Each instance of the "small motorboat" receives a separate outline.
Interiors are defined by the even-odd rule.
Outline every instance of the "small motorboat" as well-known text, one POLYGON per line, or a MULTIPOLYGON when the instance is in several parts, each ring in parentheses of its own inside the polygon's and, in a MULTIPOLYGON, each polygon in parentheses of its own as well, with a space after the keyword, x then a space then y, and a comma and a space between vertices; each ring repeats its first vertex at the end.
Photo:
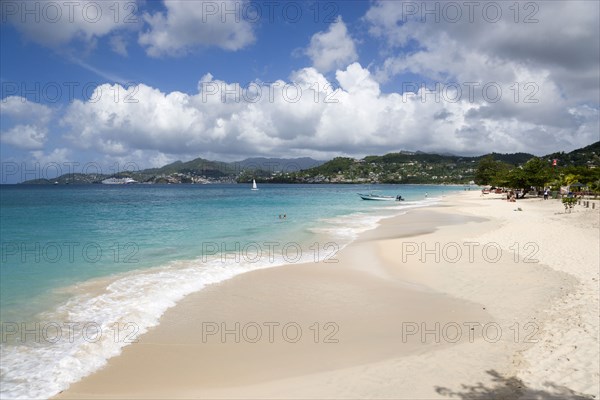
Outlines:
POLYGON ((400 199, 399 198, 403 200, 400 196, 395 196, 397 197, 391 196, 381 195, 370 193, 368 194, 356 193, 364 200, 386 201, 397 201, 400 199))

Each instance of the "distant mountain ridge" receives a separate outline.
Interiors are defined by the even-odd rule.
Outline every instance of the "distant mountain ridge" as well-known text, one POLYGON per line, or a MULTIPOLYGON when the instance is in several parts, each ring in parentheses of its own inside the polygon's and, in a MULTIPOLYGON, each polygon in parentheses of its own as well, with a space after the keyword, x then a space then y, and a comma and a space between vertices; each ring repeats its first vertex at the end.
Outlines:
MULTIPOLYGON (((371 155, 358 160, 348 157, 337 157, 326 162, 307 157, 299 158, 276 158, 254 157, 235 162, 227 162, 213 161, 200 158, 184 162, 177 161, 161 167, 109 175, 83 174, 66 174, 54 179, 39 179, 22 182, 24 184, 84 184, 99 183, 110 177, 130 177, 141 183, 221 183, 248 182, 254 179, 260 182, 289 183, 356 183, 369 182, 392 183, 467 183, 473 179, 476 166, 482 158, 490 155, 495 159, 514 166, 522 165, 535 156, 527 153, 511 153, 507 154, 493 153, 472 157, 419 152, 402 151, 379 156, 371 155)), ((600 141, 568 153, 560 152, 549 154, 540 158, 550 161, 556 158, 559 166, 600 166, 600 141)))
POLYGON ((75 173, 63 175, 53 179, 35 179, 22 182, 22 184, 85 184, 100 183, 105 179, 112 177, 130 177, 139 182, 161 183, 231 183, 239 176, 252 172, 252 174, 263 178, 277 172, 294 172, 318 166, 325 162, 306 157, 300 158, 272 158, 256 157, 234 162, 215 161, 199 158, 188 161, 178 161, 156 168, 150 168, 138 171, 126 171, 116 174, 81 174, 75 173))

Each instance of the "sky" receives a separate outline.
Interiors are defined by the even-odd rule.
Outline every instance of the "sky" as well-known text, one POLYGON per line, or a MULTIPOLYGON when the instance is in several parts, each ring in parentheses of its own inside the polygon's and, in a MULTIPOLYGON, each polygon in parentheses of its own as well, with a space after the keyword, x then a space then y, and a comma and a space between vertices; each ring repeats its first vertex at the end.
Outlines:
POLYGON ((499 152, 525 152, 540 155, 579 148, 599 140, 600 72, 599 1, 466 2, 460 1, 296 1, 106 0, 102 1, 0 0, 0 154, 2 161, 1 184, 71 172, 115 172, 161 166, 174 161, 201 158, 233 162, 249 157, 311 157, 324 160, 337 156, 361 157, 404 150, 471 155, 499 152))

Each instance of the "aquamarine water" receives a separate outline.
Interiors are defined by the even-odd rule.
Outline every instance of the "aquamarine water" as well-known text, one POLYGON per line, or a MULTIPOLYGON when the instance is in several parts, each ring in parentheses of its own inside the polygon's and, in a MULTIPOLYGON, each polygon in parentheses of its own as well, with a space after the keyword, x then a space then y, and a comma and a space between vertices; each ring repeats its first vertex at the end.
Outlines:
POLYGON ((397 214, 410 207, 423 206, 451 191, 464 189, 450 186, 374 185, 370 187, 355 185, 261 185, 260 191, 251 191, 248 185, 165 185, 9 186, 0 186, 0 319, 2 330, 0 374, 3 398, 26 397, 49 397, 101 366, 127 343, 108 334, 114 326, 129 326, 135 337, 156 324, 161 314, 184 296, 205 286, 250 270, 331 257, 364 230, 373 228, 381 218, 397 214), (363 201, 355 193, 377 189, 389 195, 403 194, 404 202, 363 201), (82 334, 84 323, 92 324, 100 334, 93 338, 82 334))

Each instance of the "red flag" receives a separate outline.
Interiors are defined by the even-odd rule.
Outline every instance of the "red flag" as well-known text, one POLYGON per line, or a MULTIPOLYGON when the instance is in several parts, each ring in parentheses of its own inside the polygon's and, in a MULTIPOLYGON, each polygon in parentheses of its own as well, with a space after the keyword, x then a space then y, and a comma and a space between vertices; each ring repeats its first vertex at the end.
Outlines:
POLYGON ((553 159, 553 161, 552 165, 555 166, 557 165, 557 159, 553 159))

